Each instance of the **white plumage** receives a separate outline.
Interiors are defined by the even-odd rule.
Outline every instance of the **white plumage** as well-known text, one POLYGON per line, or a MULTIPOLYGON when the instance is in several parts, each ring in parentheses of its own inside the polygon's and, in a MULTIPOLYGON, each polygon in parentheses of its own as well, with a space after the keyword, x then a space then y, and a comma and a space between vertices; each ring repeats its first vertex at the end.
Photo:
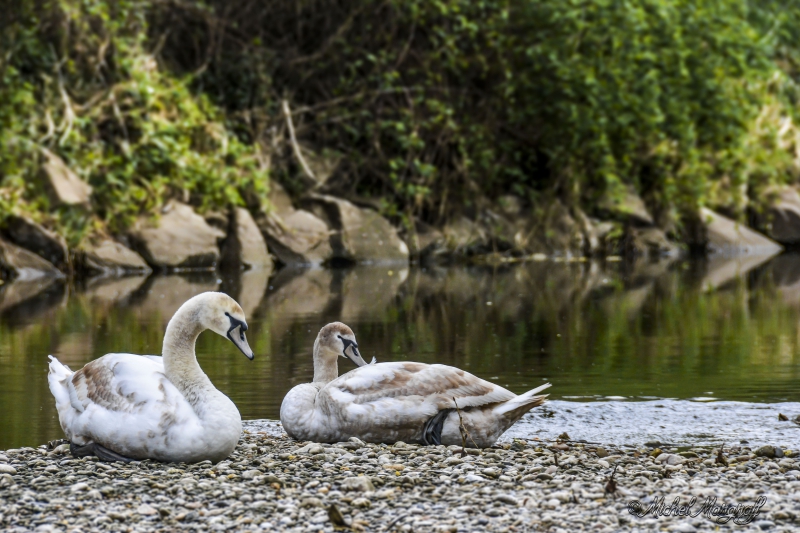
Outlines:
POLYGON ((281 407, 281 421, 288 434, 296 439, 323 442, 339 442, 354 436, 369 442, 391 443, 401 441, 428 444, 463 444, 458 411, 467 434, 466 445, 477 447, 490 447, 503 432, 532 408, 543 403, 545 396, 535 396, 551 384, 545 384, 520 396, 455 367, 408 362, 385 363, 366 365, 358 352, 351 329, 340 323, 326 325, 319 333, 314 349, 315 374, 313 383, 294 387, 285 398, 281 407), (337 356, 347 356, 361 366, 337 378, 337 356))
POLYGON ((107 460, 143 459, 147 458, 171 462, 219 461, 228 456, 237 444, 241 431, 241 416, 232 401, 214 387, 197 363, 194 350, 195 341, 202 331, 209 329, 229 338, 252 360, 252 353, 243 334, 247 328, 242 310, 233 299, 221 293, 204 293, 187 301, 176 313, 168 325, 164 341, 163 357, 131 354, 108 354, 91 362, 75 373, 51 355, 48 379, 51 392, 55 398, 61 426, 73 446, 82 455, 93 453, 107 460))

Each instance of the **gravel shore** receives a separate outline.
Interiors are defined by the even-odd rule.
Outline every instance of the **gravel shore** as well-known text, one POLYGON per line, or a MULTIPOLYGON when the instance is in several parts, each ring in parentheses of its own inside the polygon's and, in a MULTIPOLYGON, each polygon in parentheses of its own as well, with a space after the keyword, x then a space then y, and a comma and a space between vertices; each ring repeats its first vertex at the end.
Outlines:
POLYGON ((0 529, 7 531, 293 531, 301 532, 364 531, 451 532, 602 531, 797 531, 800 526, 800 459, 793 452, 768 448, 726 447, 719 461, 717 449, 600 446, 586 443, 516 440, 481 451, 442 446, 428 447, 399 443, 393 446, 365 444, 357 440, 333 445, 296 442, 282 434, 279 423, 263 422, 247 423, 245 433, 233 455, 219 464, 103 463, 92 458, 72 459, 65 444, 51 449, 46 445, 0 452, 0 529), (708 497, 716 498, 716 503, 752 506, 763 496, 763 506, 750 524, 720 523, 700 512, 708 497), (695 496, 698 502, 687 512, 698 516, 636 516, 663 497, 666 513, 676 496, 684 506, 695 496), (639 500, 643 506, 630 509, 632 500, 639 500), (615 467, 614 483, 607 483, 615 467))

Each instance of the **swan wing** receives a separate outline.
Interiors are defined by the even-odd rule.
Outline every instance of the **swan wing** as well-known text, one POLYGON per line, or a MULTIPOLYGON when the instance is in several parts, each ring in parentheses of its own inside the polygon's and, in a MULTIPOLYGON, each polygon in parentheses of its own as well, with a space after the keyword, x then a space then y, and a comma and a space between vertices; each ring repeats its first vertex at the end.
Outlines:
POLYGON ((164 367, 160 357, 128 354, 109 354, 87 364, 81 369, 74 373, 69 383, 70 398, 73 406, 80 411, 84 411, 92 405, 108 411, 120 413, 140 413, 152 407, 154 403, 172 403, 169 397, 174 388, 164 375, 164 367))
POLYGON ((510 391, 452 366, 436 364, 432 365, 412 362, 397 362, 363 366, 343 375, 328 385, 332 397, 338 401, 360 405, 389 401, 412 402, 425 402, 434 411, 454 407, 453 398, 459 408, 475 407, 507 401, 515 397, 510 391))

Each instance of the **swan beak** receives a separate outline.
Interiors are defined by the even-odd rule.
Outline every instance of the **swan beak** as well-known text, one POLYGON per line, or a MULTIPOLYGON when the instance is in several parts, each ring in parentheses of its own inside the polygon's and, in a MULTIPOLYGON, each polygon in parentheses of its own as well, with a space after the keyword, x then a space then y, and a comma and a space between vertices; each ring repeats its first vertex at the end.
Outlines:
POLYGON ((351 360, 359 367, 368 365, 363 359, 360 354, 357 347, 352 344, 344 350, 344 355, 351 360))
POLYGON ((254 354, 247 341, 245 334, 240 325, 228 331, 227 336, 240 351, 250 360, 254 360, 254 354))

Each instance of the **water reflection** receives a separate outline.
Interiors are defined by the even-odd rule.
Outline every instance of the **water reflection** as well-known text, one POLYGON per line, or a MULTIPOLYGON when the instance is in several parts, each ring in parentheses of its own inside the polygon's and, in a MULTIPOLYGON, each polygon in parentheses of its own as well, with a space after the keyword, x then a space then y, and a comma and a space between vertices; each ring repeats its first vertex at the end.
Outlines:
MULTIPOLYGON (((797 326, 800 315, 800 256, 784 255, 771 260, 683 261, 624 263, 528 263, 496 269, 472 267, 392 269, 382 267, 343 269, 282 269, 270 277, 268 272, 160 276, 94 280, 68 287, 61 280, 13 283, 0 287, 0 448, 36 444, 61 436, 46 380, 46 356, 52 353, 74 369, 110 351, 159 354, 165 326, 176 309, 191 296, 210 289, 228 292, 243 305, 250 327, 248 337, 257 359, 248 362, 224 338, 206 332, 196 346, 200 363, 215 384, 236 402, 245 418, 277 418, 282 397, 294 384, 310 381, 313 374, 311 351, 316 332, 328 321, 342 320, 354 328, 365 357, 381 361, 410 359, 456 365, 521 393, 549 379, 553 398, 621 396, 690 398, 712 394, 719 399, 766 402, 800 400, 797 326)), ((340 371, 350 370, 350 363, 342 359, 340 371)))

